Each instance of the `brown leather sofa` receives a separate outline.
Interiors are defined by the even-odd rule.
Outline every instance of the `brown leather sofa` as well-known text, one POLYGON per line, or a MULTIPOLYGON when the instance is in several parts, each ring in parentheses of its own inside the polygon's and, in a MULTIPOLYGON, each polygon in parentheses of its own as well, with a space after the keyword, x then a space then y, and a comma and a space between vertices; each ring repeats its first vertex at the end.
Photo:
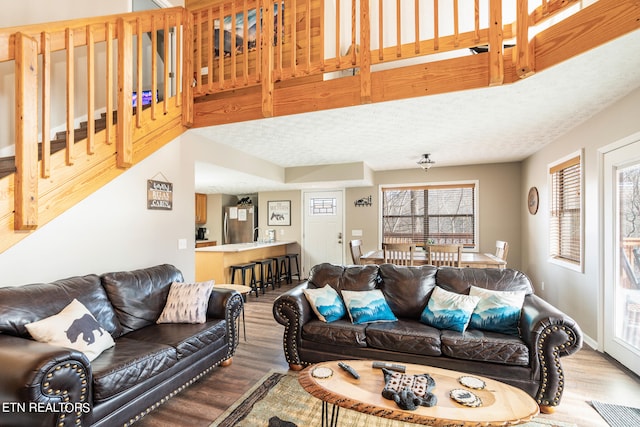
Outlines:
POLYGON ((575 322, 556 308, 535 295, 529 279, 524 273, 511 269, 485 269, 424 266, 418 267, 401 267, 389 264, 354 266, 343 266, 321 264, 311 268, 309 280, 278 297, 273 306, 273 315, 278 322, 285 326, 283 341, 285 356, 291 368, 296 370, 315 362, 340 359, 369 359, 421 364, 486 376, 523 389, 537 401, 543 412, 550 412, 559 404, 565 383, 560 358, 575 352, 582 347, 582 332, 575 322), (420 322, 420 317, 436 284, 446 290, 467 295, 471 285, 499 291, 527 291, 519 322, 519 336, 469 329, 462 333, 450 330, 439 330, 420 322), (327 284, 339 291, 346 290, 359 291, 380 289, 398 321, 385 323, 352 324, 348 317, 328 323, 318 320, 302 290, 306 288, 320 288, 327 284))
POLYGON ((172 265, 160 265, 145 269, 68 278, 50 283, 0 288, 0 426, 104 426, 129 425, 220 364, 229 364, 238 344, 236 320, 244 304, 241 295, 234 291, 214 288, 209 299, 206 322, 202 324, 155 324, 163 309, 172 283, 184 281, 181 272, 172 265), (115 346, 106 350, 91 362, 79 351, 34 341, 25 328, 26 324, 57 314, 75 298, 82 303, 115 340, 115 346))

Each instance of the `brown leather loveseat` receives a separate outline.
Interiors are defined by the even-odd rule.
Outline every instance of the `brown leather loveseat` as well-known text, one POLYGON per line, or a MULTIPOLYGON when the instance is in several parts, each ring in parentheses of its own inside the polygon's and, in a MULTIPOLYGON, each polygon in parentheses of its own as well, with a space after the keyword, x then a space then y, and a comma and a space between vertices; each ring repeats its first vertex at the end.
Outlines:
POLYGON ((575 322, 556 308, 535 295, 529 279, 524 273, 511 269, 485 269, 424 266, 418 267, 401 267, 389 264, 354 266, 343 266, 321 264, 311 268, 309 280, 280 296, 274 303, 273 314, 276 320, 284 326, 284 353, 291 368, 297 370, 308 364, 327 360, 346 359, 369 359, 421 364, 490 377, 523 389, 537 401, 543 412, 550 412, 559 404, 564 386, 564 377, 559 357, 572 354, 582 347, 582 332, 575 322), (421 315, 436 286, 448 291, 467 295, 472 286, 498 291, 524 291, 525 295, 516 333, 508 334, 469 328, 462 332, 445 329, 440 330, 421 322, 421 315), (380 289, 389 307, 398 320, 380 323, 353 324, 348 316, 328 323, 320 320, 314 312, 303 291, 307 289, 319 289, 328 284, 338 292, 380 289))
POLYGON ((238 343, 236 320, 242 309, 242 297, 238 292, 214 288, 210 294, 204 323, 155 323, 164 307, 172 282, 183 282, 182 273, 172 265, 165 264, 139 270, 73 277, 49 283, 0 288, 0 426, 104 426, 129 425, 218 365, 229 363, 238 343), (106 349, 90 363, 85 352, 33 340, 25 326, 57 314, 75 299, 82 303, 115 341, 115 346, 106 349))

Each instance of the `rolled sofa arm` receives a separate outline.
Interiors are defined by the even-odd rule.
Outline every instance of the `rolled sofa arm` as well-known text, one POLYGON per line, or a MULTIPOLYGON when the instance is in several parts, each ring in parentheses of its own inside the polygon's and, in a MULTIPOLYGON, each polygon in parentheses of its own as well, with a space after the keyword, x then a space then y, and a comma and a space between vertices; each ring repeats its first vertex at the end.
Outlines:
POLYGON ((297 368, 302 367, 303 363, 300 358, 298 350, 302 335, 302 327, 313 317, 313 311, 303 292, 308 286, 308 282, 305 282, 282 294, 274 301, 273 310, 273 315, 276 321, 285 326, 283 342, 284 352, 287 361, 292 368, 297 368))
POLYGON ((237 320, 242 312, 244 303, 242 295, 236 291, 222 288, 215 288, 215 285, 210 297, 207 312, 207 317, 214 319, 225 319, 227 326, 227 342, 229 349, 228 358, 232 357, 239 343, 239 336, 237 328, 237 320))
POLYGON ((84 425, 85 416, 92 411, 92 375, 89 361, 82 352, 38 342, 29 339, 1 334, 0 339, 0 426, 36 426, 43 425, 68 426, 84 425))
POLYGON ((556 407, 560 402, 565 383, 560 357, 571 355, 581 349, 583 340, 582 331, 574 320, 549 303, 535 295, 531 294, 525 298, 520 326, 523 339, 527 344, 531 353, 530 358, 534 374, 540 377, 540 385, 535 397, 541 408, 556 407))

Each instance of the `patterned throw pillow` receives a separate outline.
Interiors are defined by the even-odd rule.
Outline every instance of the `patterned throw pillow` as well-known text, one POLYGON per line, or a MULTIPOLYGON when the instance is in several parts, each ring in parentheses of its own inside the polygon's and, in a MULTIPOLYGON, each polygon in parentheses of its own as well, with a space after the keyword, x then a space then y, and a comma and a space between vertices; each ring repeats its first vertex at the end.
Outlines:
POLYGON ((27 330, 36 341, 74 349, 83 352, 91 362, 98 357, 103 351, 115 345, 113 338, 96 320, 89 310, 75 298, 70 304, 57 314, 41 320, 24 325, 27 330))
POLYGON ((428 303, 421 315, 421 322, 439 329, 448 329, 460 332, 464 332, 470 320, 471 315, 480 298, 475 296, 471 296, 450 292, 436 286, 433 291, 428 303))
POLYGON ((342 318, 346 313, 344 305, 337 291, 328 284, 326 284, 323 288, 311 289, 304 289, 303 291, 313 310, 321 321, 329 323, 342 318))
POLYGON ((480 329, 513 335, 519 335, 518 329, 519 319, 525 296, 525 291, 497 291, 471 286, 470 295, 480 297, 480 300, 474 310, 468 327, 476 329, 480 329))
POLYGON ((214 280, 192 284, 179 282, 173 282, 170 289, 165 306, 156 323, 204 323, 206 320, 206 314, 208 306, 208 301, 214 285, 214 280))
POLYGON ((397 321, 397 319, 387 303, 381 290, 376 289, 368 291, 342 291, 343 298, 353 324, 359 324, 373 322, 382 322, 397 321))

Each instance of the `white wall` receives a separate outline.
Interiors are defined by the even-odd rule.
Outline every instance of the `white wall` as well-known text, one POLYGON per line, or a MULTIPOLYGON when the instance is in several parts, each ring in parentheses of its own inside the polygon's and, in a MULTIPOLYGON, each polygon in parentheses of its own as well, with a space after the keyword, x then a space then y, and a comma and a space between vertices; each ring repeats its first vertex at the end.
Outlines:
POLYGON ((190 150, 184 149, 181 140, 177 138, 60 216, 36 231, 19 243, 0 254, 0 286, 19 285, 36 282, 46 282, 74 275, 136 269, 164 263, 173 264, 182 271, 187 281, 195 278, 194 243, 194 177, 193 158, 190 150), (147 210, 146 203, 147 198, 146 187, 148 178, 165 181, 164 177, 173 184, 173 209, 169 211, 147 210), (178 239, 187 239, 187 249, 178 251, 178 239))
POLYGON ((598 170, 598 149, 640 131, 640 88, 595 116, 527 159, 523 166, 521 193, 526 194, 531 186, 537 186, 539 193, 540 203, 537 215, 531 216, 523 205, 522 213, 523 255, 523 269, 532 279, 536 293, 573 317, 591 340, 597 341, 602 338, 598 335, 598 314, 601 303, 600 296, 602 269, 600 230, 602 226, 601 210, 602 202, 597 189, 602 178, 598 170), (576 272, 548 262, 548 225, 549 191, 547 179, 548 164, 580 149, 584 149, 584 211, 585 215, 584 272, 576 272), (540 285, 545 282, 545 289, 540 285))

